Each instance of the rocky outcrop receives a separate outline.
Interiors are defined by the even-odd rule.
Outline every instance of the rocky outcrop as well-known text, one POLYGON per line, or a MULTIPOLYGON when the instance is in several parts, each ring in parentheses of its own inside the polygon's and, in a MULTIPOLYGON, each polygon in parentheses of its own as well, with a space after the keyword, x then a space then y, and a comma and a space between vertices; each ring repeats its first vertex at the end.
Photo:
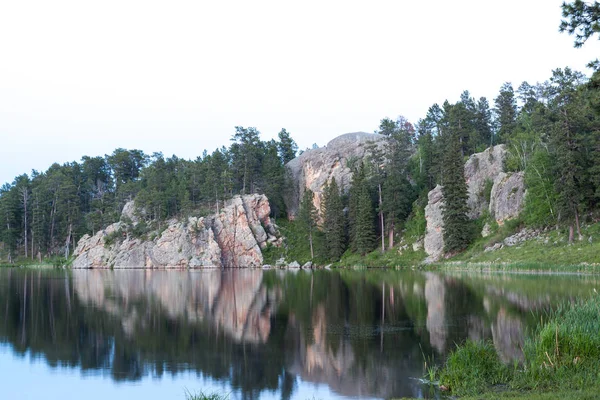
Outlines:
POLYGON ((424 240, 424 249, 427 254, 434 259, 436 259, 440 257, 443 251, 444 244, 443 239, 443 216, 442 211, 444 202, 443 201, 442 187, 438 184, 433 190, 428 193, 428 203, 425 208, 426 228, 426 232, 424 240))
MULTIPOLYGON (((468 196, 469 218, 474 219, 481 217, 486 210, 495 218, 497 223, 501 225, 506 220, 517 217, 522 209, 525 195, 524 176, 522 172, 510 174, 503 172, 503 165, 507 152, 504 145, 498 145, 487 149, 483 152, 471 155, 465 166, 464 172, 467 185, 468 196)), ((429 256, 427 261, 434 261, 440 258, 443 253, 444 244, 443 237, 443 200, 442 187, 439 185, 428 194, 428 203, 425 209, 425 215, 427 223, 425 241, 425 250, 429 256)))
POLYGON ((525 195, 524 172, 520 172, 509 174, 502 172, 496 177, 491 192, 489 210, 491 215, 499 225, 503 224, 505 220, 516 218, 520 213, 523 207, 525 195))
POLYGON ((263 262, 262 251, 270 243, 278 246, 281 242, 276 226, 269 219, 270 209, 268 199, 263 195, 236 196, 228 202, 219 214, 207 217, 191 217, 184 221, 171 220, 162 232, 155 232, 156 237, 152 240, 142 240, 127 233, 127 225, 139 223, 133 212, 133 202, 127 203, 123 211, 121 221, 111 225, 92 236, 86 235, 81 238, 75 251, 76 258, 72 268, 189 268, 212 267, 260 267, 263 262))
POLYGON ((468 197, 467 203, 469 208, 469 218, 474 219, 479 218, 489 206, 485 191, 487 185, 491 185, 499 174, 502 173, 504 161, 507 152, 504 145, 498 145, 489 148, 482 152, 471 155, 465 164, 464 174, 467 185, 468 197))
POLYGON ((383 148, 384 136, 377 134, 371 134, 362 132, 343 134, 329 142, 325 147, 308 150, 289 162, 286 166, 291 178, 292 183, 290 192, 286 199, 286 204, 289 216, 293 218, 297 213, 300 200, 306 189, 312 190, 314 194, 314 203, 316 208, 320 210, 323 186, 334 177, 343 192, 349 189, 352 177, 352 172, 348 165, 355 160, 362 160, 369 152, 369 147, 373 145, 383 148))

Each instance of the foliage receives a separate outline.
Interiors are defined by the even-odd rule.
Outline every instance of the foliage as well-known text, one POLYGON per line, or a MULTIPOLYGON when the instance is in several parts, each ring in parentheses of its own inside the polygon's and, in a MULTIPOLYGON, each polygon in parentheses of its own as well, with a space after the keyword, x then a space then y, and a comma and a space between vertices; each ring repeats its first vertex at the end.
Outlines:
POLYGON ((467 204, 467 187, 464 175, 464 167, 460 148, 459 135, 452 131, 449 141, 449 147, 446 153, 444 161, 445 167, 445 172, 442 190, 444 198, 444 205, 442 210, 444 226, 444 250, 449 253, 453 253, 464 250, 470 242, 472 234, 470 221, 467 216, 468 209, 467 204))
POLYGON ((535 152, 525 171, 525 184, 528 189, 525 198, 525 202, 524 209, 522 214, 525 221, 529 226, 547 226, 556 224, 557 220, 556 205, 557 200, 551 168, 552 164, 551 156, 549 152, 545 147, 535 152))
POLYGON ((560 32, 566 32, 571 35, 575 35, 575 47, 580 47, 592 36, 600 33, 600 3, 596 1, 589 3, 582 0, 576 0, 569 3, 565 2, 562 5, 562 15, 563 19, 560 24, 560 32))
POLYGON ((502 85, 499 95, 495 100, 495 112, 497 116, 498 128, 497 134, 502 142, 508 141, 511 137, 516 128, 517 106, 514 90, 511 83, 507 82, 502 85))
POLYGON ((340 191, 334 177, 331 182, 325 186, 322 203, 323 225, 323 229, 325 242, 326 256, 330 261, 338 261, 346 249, 346 244, 345 219, 340 191))
POLYGON ((426 224, 427 222, 425 216, 425 206, 420 204, 418 200, 413 204, 412 212, 407 221, 405 227, 405 237, 415 239, 424 236, 426 232, 426 224))
POLYGON ((299 227, 308 240, 310 248, 310 252, 311 260, 313 260, 315 256, 314 249, 314 236, 318 228, 318 222, 319 218, 318 211, 314 205, 314 194, 310 189, 306 189, 303 196, 299 209, 297 220, 298 220, 299 227))

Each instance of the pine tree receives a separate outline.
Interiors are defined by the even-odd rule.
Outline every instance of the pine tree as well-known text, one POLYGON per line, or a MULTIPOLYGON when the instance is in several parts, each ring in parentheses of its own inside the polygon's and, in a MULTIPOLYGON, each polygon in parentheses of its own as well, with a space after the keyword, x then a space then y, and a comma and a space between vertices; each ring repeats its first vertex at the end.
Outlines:
POLYGON ((375 237, 373 211, 373 206, 367 185, 363 182, 358 192, 356 219, 354 229, 354 236, 352 239, 353 247, 359 254, 364 255, 373 250, 375 242, 375 237))
POLYGON ((442 192, 444 197, 443 215, 444 229, 444 250, 448 253, 455 253, 464 250, 469 243, 471 238, 471 226, 467 214, 468 210, 467 201, 467 187, 464 176, 464 167, 460 144, 458 135, 451 133, 448 139, 449 146, 446 151, 444 157, 444 171, 442 192))
POLYGON ((329 260, 336 261, 340 259, 346 249, 345 220, 342 202, 338 185, 333 177, 331 183, 325 186, 322 204, 323 212, 323 229, 325 236, 325 241, 327 256, 329 260))
POLYGON ((583 194, 587 186, 583 176, 583 168, 586 156, 581 150, 582 135, 587 117, 584 113, 585 107, 582 101, 581 93, 578 89, 583 80, 583 75, 567 68, 564 70, 558 69, 553 72, 550 89, 553 95, 549 103, 553 124, 551 130, 551 143, 553 147, 555 159, 555 189, 558 195, 558 206, 561 222, 569 227, 569 242, 573 241, 575 227, 581 239, 579 215, 579 209, 583 194))
POLYGON ((477 103, 476 109, 475 124, 475 128, 481 141, 480 145, 483 145, 483 149, 480 147, 476 150, 483 150, 484 148, 493 145, 492 118, 492 113, 490 108, 489 103, 486 97, 481 97, 477 103))
POLYGON ((514 90, 511 84, 507 82, 502 85, 498 96, 495 100, 495 104, 496 122, 498 126, 498 130, 497 134, 499 137, 501 142, 504 143, 511 137, 516 127, 516 119, 517 109, 516 100, 514 94, 514 90))
POLYGON ((283 128, 278 134, 279 141, 278 146, 279 155, 283 164, 285 165, 295 157, 298 150, 298 147, 296 143, 291 137, 285 128, 283 128))
POLYGON ((314 205, 314 193, 310 189, 306 189, 302 198, 299 209, 298 216, 298 221, 304 233, 306 233, 309 243, 311 255, 311 260, 314 259, 314 254, 313 235, 317 229, 318 215, 318 211, 314 205))

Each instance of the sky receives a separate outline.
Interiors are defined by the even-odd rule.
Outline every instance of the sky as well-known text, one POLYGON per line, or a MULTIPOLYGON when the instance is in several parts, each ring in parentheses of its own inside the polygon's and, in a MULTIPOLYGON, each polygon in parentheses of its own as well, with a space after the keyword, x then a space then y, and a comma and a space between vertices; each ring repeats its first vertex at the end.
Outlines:
POLYGON ((55 0, 50 1, 0 1, 0 183, 11 182, 16 175, 45 170, 54 162, 62 163, 110 153, 120 147, 191 159, 224 145, 228 146, 236 125, 257 127, 266 141, 285 127, 303 150, 315 143, 321 146, 340 134, 359 131, 374 132, 382 118, 403 115, 413 123, 424 116, 431 104, 457 101, 462 91, 469 90, 474 97, 486 96, 491 104, 503 82, 512 82, 516 89, 523 80, 532 83, 548 79, 553 69, 567 66, 590 75, 585 65, 600 54, 600 41, 592 39, 581 49, 573 49, 573 37, 558 32, 562 0, 525 0, 335 1, 195 1, 105 0, 100 2, 55 0))

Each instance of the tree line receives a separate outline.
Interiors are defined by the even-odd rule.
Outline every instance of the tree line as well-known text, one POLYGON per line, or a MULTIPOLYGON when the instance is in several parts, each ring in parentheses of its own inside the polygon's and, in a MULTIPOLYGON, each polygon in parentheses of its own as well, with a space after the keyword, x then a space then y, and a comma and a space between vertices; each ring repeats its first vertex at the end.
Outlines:
POLYGON ((445 246, 446 253, 455 253, 465 249, 477 234, 467 215, 467 187, 464 175, 464 163, 471 154, 482 151, 491 145, 504 144, 508 151, 504 169, 514 172, 524 171, 527 193, 522 219, 529 226, 562 226, 568 230, 570 242, 579 233, 582 220, 596 221, 600 210, 600 113, 593 107, 598 91, 582 73, 565 68, 555 70, 547 81, 534 84, 523 82, 515 91, 511 83, 502 84, 492 109, 484 96, 477 101, 465 90, 457 103, 433 104, 423 119, 418 120, 414 126, 404 118, 382 118, 378 132, 386 137, 383 146, 372 145, 366 158, 349 166, 354 171, 350 191, 343 194, 334 179, 325 187, 320 216, 312 204, 314 194, 307 190, 300 205, 299 220, 312 246, 315 229, 320 226, 323 235, 322 260, 337 261, 347 250, 364 255, 380 246, 382 252, 393 247, 399 230, 412 230, 416 237, 425 233, 424 207, 427 203, 427 193, 440 183, 446 204, 443 210, 445 246))
POLYGON ((142 224, 188 215, 218 212, 224 201, 236 194, 263 193, 269 197, 274 217, 284 215, 285 170, 284 165, 297 155, 297 145, 285 128, 280 131, 277 140, 262 141, 258 129, 237 126, 229 147, 223 147, 210 154, 205 152, 195 160, 186 160, 173 156, 166 159, 162 153, 146 154, 140 150, 115 149, 111 155, 93 157, 85 156, 78 162, 51 165, 45 172, 32 171, 30 175, 25 174, 17 176, 12 183, 6 183, 0 189, 0 257, 10 261, 17 257, 36 258, 58 255, 67 257, 83 234, 92 234, 117 220, 126 201, 135 199, 137 209, 142 211, 142 224))

